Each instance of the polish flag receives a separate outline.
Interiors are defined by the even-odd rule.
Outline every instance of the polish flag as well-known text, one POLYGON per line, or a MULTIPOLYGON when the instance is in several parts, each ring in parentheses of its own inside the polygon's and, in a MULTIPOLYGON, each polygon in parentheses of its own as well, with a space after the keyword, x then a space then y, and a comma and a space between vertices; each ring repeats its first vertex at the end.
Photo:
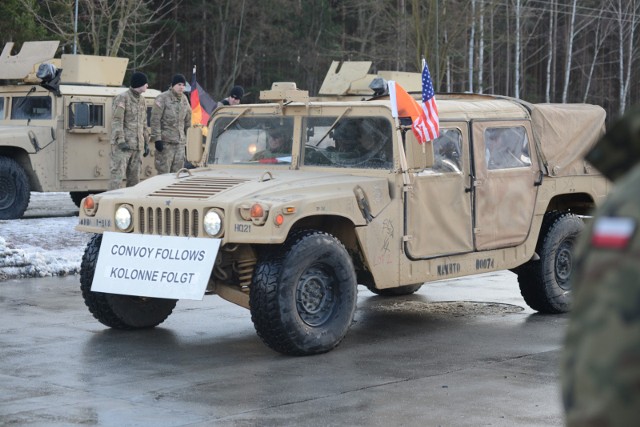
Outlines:
POLYGON ((595 220, 591 242, 592 246, 600 248, 611 249, 622 249, 627 246, 636 228, 636 224, 634 219, 626 217, 602 217, 595 220))

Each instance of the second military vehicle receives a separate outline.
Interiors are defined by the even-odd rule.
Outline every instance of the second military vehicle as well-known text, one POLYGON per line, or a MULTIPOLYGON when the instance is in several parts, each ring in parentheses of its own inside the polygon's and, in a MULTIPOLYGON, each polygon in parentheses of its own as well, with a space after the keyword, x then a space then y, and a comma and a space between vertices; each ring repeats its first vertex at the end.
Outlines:
MULTIPOLYGON (((110 173, 109 167, 111 150, 110 139, 111 105, 113 98, 126 89, 122 84, 129 60, 122 58, 63 54, 61 58, 53 58, 60 42, 56 41, 24 42, 19 54, 11 55, 13 43, 6 44, 0 57, 0 80, 8 84, 0 85, 0 220, 20 218, 28 206, 31 192, 69 192, 76 205, 86 195, 107 190, 110 173)), ((142 179, 156 174, 152 157, 143 158, 142 179)), ((144 95, 147 100, 149 111, 159 90, 147 90, 144 95)))
POLYGON ((366 86, 379 76, 366 74, 340 78, 351 69, 345 64, 326 79, 318 100, 288 84, 279 84, 260 95, 267 103, 219 108, 212 118, 204 149, 199 134, 189 141, 188 156, 201 167, 149 179, 134 187, 87 197, 82 204, 77 230, 94 233, 83 257, 80 282, 85 302, 97 320, 110 327, 122 329, 150 328, 166 320, 180 298, 201 299, 207 292, 248 308, 258 334, 269 347, 286 354, 305 355, 330 351, 342 341, 353 320, 358 283, 379 295, 396 296, 414 293, 426 282, 507 269, 515 271, 525 303, 539 312, 556 313, 569 310, 571 290, 567 281, 572 268, 572 247, 583 226, 583 219, 605 198, 611 184, 582 158, 604 131, 605 111, 594 105, 535 105, 515 99, 481 95, 437 95, 441 135, 432 142, 419 145, 406 118, 393 116, 389 95, 376 96, 366 86))

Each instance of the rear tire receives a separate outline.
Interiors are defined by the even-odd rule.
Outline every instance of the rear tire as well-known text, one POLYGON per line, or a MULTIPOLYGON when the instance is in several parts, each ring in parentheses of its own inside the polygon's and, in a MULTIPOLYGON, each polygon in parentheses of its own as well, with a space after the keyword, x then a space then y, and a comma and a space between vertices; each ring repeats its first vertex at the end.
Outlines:
POLYGON ((573 250, 577 238, 584 228, 584 223, 580 218, 573 214, 565 212, 553 212, 545 215, 541 229, 536 251, 541 259, 532 261, 516 269, 521 293, 526 303, 534 310, 545 313, 564 313, 570 311, 571 293, 571 285, 569 279, 573 266, 573 250))
POLYGON ((91 289, 102 238, 102 234, 97 234, 92 237, 87 245, 81 264, 80 279, 82 295, 89 310, 98 321, 111 328, 126 330, 152 328, 163 322, 172 312, 178 300, 142 297, 94 292, 91 289))
POLYGON ((342 341, 352 323, 356 307, 357 285, 356 276, 350 255, 340 241, 330 234, 315 229, 292 233, 282 247, 278 247, 260 259, 256 267, 250 290, 250 305, 251 317, 259 337, 272 349, 287 355, 309 355, 322 353, 332 350, 342 341))
POLYGON ((8 157, 0 156, 0 220, 18 219, 22 217, 28 206, 30 198, 30 188, 27 174, 23 168, 14 160, 8 157))
POLYGON ((412 285, 408 285, 392 288, 379 289, 371 287, 367 287, 371 292, 377 295, 387 297, 394 297, 399 296, 410 295, 418 291, 422 286, 422 284, 414 284, 412 285))

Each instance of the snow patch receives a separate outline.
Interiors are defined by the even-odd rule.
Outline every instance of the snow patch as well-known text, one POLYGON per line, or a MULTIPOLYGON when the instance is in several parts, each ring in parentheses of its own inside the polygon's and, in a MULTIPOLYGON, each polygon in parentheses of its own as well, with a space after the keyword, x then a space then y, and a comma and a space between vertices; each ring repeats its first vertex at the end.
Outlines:
POLYGON ((44 201, 47 205, 47 215, 68 215, 64 217, 29 217, 29 209, 25 214, 25 218, 16 220, 0 220, 0 281, 15 278, 56 276, 74 274, 79 274, 81 260, 87 243, 91 237, 91 233, 81 233, 73 229, 78 222, 77 209, 70 201, 69 193, 32 193, 32 203, 37 206, 38 201, 44 201))

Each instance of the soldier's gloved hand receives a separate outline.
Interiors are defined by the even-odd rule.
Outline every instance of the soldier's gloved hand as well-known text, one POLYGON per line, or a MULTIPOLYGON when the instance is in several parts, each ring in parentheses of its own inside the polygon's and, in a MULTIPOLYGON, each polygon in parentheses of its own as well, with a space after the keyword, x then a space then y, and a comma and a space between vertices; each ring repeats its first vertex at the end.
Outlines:
POLYGON ((124 141, 118 143, 118 148, 121 150, 130 150, 130 146, 124 141))
POLYGON ((163 149, 163 141, 156 141, 155 144, 156 151, 161 152, 163 149))
POLYGON ((150 153, 150 151, 148 143, 145 142, 144 144, 144 148, 143 157, 147 157, 150 153))

